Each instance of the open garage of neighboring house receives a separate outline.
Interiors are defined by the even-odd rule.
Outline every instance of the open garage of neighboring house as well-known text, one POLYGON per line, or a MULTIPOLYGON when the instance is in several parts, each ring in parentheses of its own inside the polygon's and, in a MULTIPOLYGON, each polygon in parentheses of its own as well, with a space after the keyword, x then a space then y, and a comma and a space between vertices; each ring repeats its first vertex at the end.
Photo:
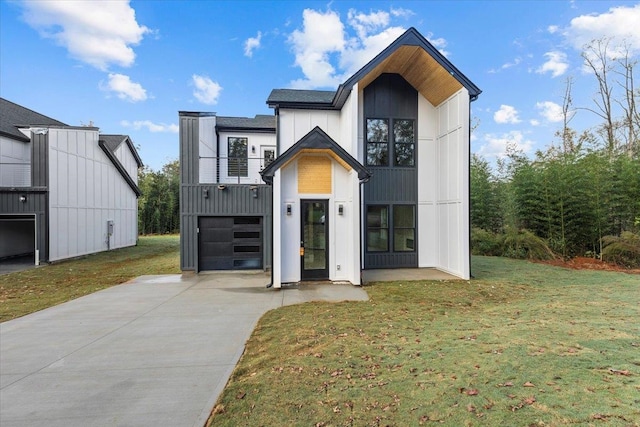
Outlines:
POLYGON ((0 271, 3 270, 2 264, 15 263, 30 265, 34 265, 38 264, 38 260, 36 244, 36 222, 35 215, 28 215, 0 215, 0 233, 4 238, 0 240, 0 271))

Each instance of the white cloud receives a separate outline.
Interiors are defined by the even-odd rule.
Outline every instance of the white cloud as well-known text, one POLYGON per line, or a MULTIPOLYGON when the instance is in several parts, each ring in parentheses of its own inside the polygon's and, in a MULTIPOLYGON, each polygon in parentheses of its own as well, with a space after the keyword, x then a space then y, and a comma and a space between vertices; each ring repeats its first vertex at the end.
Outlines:
POLYGON ((207 76, 203 76, 194 74, 192 77, 192 82, 195 87, 193 94, 195 98, 203 104, 212 105, 216 104, 223 88, 218 83, 213 81, 207 76))
POLYGON ((402 8, 395 8, 391 7, 390 12, 392 16, 397 17, 398 17, 408 18, 416 14, 411 10, 402 8))
POLYGON ((339 82, 329 58, 329 54, 343 51, 345 47, 345 41, 344 26, 337 13, 330 10, 325 13, 306 8, 303 12, 303 30, 294 30, 289 37, 289 41, 292 45, 295 56, 295 65, 300 67, 305 77, 291 82, 291 86, 295 88, 310 88, 326 86, 336 86, 339 82))
POLYGON ((501 105, 499 110, 495 112, 493 117, 495 122, 499 124, 516 124, 521 122, 518 116, 518 111, 511 105, 501 105))
POLYGON ((548 25, 547 31, 551 34, 552 34, 556 33, 559 29, 560 28, 556 25, 550 25, 549 27, 548 25))
POLYGON ((144 128, 153 133, 167 132, 168 133, 178 133, 179 129, 178 125, 174 124, 155 123, 151 121, 147 120, 141 121, 135 121, 131 122, 124 120, 119 123, 124 127, 131 128, 137 130, 144 128))
POLYGON ((483 139, 485 143, 480 148, 477 153, 485 157, 491 157, 504 158, 509 150, 521 151, 526 154, 531 152, 534 142, 525 138, 524 134, 520 131, 513 131, 499 135, 491 134, 486 134, 483 139))
POLYGON ((567 56, 564 52, 556 51, 551 51, 544 54, 547 59, 547 61, 543 64, 537 69, 536 68, 536 73, 543 74, 550 72, 553 78, 563 75, 568 69, 569 65, 567 61, 567 56))
POLYGON ((145 34, 153 31, 136 21, 135 11, 129 4, 129 0, 107 1, 80 1, 58 0, 56 1, 27 1, 19 3, 24 7, 23 17, 28 24, 39 32, 42 37, 53 39, 58 44, 66 48, 70 56, 104 71, 112 64, 125 67, 131 66, 135 60, 135 54, 131 46, 139 44, 145 34))
POLYGON ((108 76, 108 81, 106 84, 100 83, 99 88, 104 91, 109 92, 114 92, 118 98, 132 102, 136 102, 145 101, 148 97, 145 89, 138 83, 132 82, 129 76, 115 73, 110 73, 108 76))
MULTIPOLYGON (((292 88, 307 89, 326 87, 334 88, 372 59, 406 30, 401 27, 391 26, 391 18, 411 16, 411 11, 404 9, 391 9, 391 12, 381 11, 372 11, 366 14, 350 8, 345 24, 337 12, 330 10, 323 12, 305 8, 303 15, 303 27, 291 33, 288 40, 295 56, 295 65, 299 67, 305 77, 290 82, 292 88), (353 35, 349 35, 348 28, 352 30, 353 35)), ((434 44, 446 45, 445 39, 436 39, 434 44)))
POLYGON ((624 6, 612 7, 606 13, 598 14, 582 15, 572 19, 568 28, 565 29, 563 33, 571 45, 578 50, 582 50, 584 46, 593 40, 605 37, 615 39, 616 43, 626 42, 632 52, 640 51, 640 12, 640 3, 633 6, 624 6))
POLYGON ((539 110, 539 114, 545 119, 550 122, 555 123, 563 121, 563 113, 562 106, 558 104, 551 101, 545 101, 543 102, 537 102, 535 107, 539 110))
POLYGON ((531 119, 529 122, 531 126, 538 126, 540 125, 540 121, 536 119, 531 119))
POLYGON ((256 36, 257 37, 252 37, 248 38, 245 42, 244 49, 244 55, 251 58, 253 54, 254 50, 258 49, 261 45, 261 42, 262 34, 259 30, 256 36))

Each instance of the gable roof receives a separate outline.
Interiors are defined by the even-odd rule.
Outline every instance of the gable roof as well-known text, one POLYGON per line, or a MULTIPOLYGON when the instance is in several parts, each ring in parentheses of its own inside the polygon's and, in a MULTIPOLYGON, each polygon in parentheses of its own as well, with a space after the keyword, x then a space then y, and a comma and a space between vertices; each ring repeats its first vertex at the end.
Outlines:
POLYGON ((320 127, 317 126, 277 158, 260 172, 263 179, 267 184, 272 184, 274 175, 276 171, 287 164, 295 158, 298 154, 309 151, 327 151, 331 153, 333 158, 357 171, 360 181, 367 181, 372 174, 360 163, 323 131, 320 127))
MULTIPOLYGON (((412 26, 373 59, 338 87, 330 101, 323 104, 316 101, 317 107, 328 109, 341 109, 346 101, 353 86, 357 83, 364 88, 383 73, 396 73, 401 75, 435 107, 464 86, 469 93, 471 101, 475 101, 482 91, 461 72, 412 26)), ((308 108, 314 108, 308 99, 325 99, 330 92, 322 91, 298 91, 277 89, 272 92, 267 101, 269 107, 308 108), (313 96, 308 92, 319 92, 313 96), (285 90, 287 96, 281 96, 285 90)))
POLYGON ((119 146, 123 143, 126 143, 130 151, 134 157, 139 168, 140 167, 144 166, 142 161, 132 141, 128 135, 123 135, 99 134, 99 140, 104 142, 105 144, 110 150, 114 155, 119 146))
POLYGON ((104 139, 99 139, 98 144, 99 146, 116 168, 125 181, 138 197, 142 195, 142 191, 140 189, 111 149, 107 145, 104 139))
POLYGON ((67 126, 66 124, 2 98, 0 98, 0 135, 27 142, 31 139, 27 137, 19 130, 20 127, 43 126, 67 126))
POLYGON ((251 131, 275 133, 276 127, 276 120, 274 115, 256 115, 254 118, 217 116, 216 119, 216 126, 219 130, 234 131, 251 131))

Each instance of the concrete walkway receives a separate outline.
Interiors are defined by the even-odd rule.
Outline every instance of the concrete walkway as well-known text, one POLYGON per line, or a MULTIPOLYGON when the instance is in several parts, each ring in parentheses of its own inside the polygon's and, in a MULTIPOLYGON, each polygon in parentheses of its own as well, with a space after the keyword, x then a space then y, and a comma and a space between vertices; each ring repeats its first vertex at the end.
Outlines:
POLYGON ((42 425, 51 426, 202 426, 244 350, 244 345, 260 317, 269 309, 309 301, 367 300, 368 296, 362 288, 346 285, 303 285, 279 291, 265 288, 269 277, 261 273, 222 273, 183 277, 179 275, 147 276, 17 319, 0 324, 0 426, 5 427, 42 425))

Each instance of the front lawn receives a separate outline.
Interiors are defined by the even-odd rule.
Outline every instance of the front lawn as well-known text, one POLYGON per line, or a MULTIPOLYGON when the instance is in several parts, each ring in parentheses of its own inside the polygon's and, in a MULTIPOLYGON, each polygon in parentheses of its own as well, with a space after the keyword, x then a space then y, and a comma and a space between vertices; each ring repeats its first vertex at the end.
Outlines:
POLYGON ((640 275, 594 271, 577 271, 501 258, 473 257, 475 279, 470 282, 404 282, 376 283, 365 287, 371 298, 369 302, 311 303, 272 310, 261 319, 209 422, 215 426, 318 426, 509 425, 528 426, 573 425, 639 426, 640 422, 640 275))
POLYGON ((60 262, 20 272, 0 275, 0 322, 15 318, 115 285, 123 283, 140 275, 180 273, 179 262, 179 235, 167 235, 163 236, 141 236, 137 246, 99 253, 72 260, 60 262))

